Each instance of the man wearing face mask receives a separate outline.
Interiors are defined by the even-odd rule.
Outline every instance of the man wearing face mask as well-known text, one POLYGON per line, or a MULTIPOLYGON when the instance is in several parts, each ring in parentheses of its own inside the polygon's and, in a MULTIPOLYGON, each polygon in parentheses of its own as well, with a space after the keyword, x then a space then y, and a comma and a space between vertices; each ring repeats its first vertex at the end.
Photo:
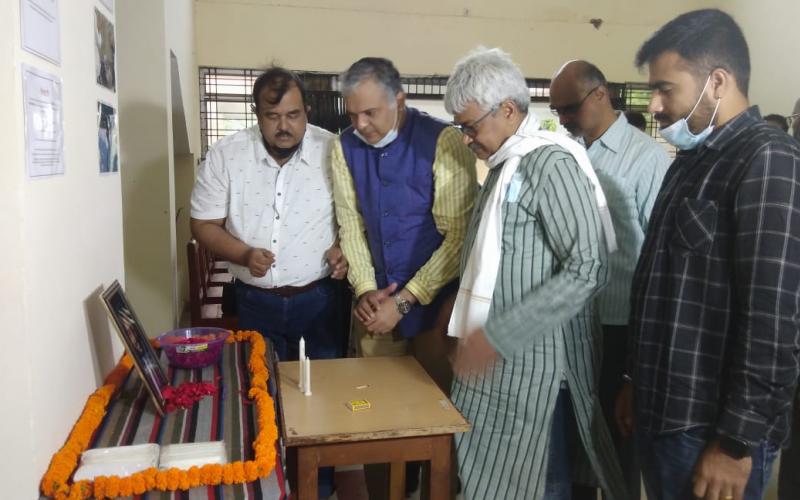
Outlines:
MULTIPOLYGON (((354 310, 357 345, 361 356, 394 356, 413 354, 442 389, 448 393, 452 376, 448 361, 450 344, 446 336, 446 328, 457 288, 458 262, 466 227, 477 189, 475 157, 461 141, 459 132, 445 123, 407 106, 398 71, 388 59, 368 57, 355 62, 341 77, 342 92, 352 125, 342 133, 333 150, 334 193, 343 251, 351 265, 348 278, 359 300, 354 310)), ((365 470, 371 498, 383 498, 389 493, 384 471, 367 466, 365 470)), ((407 473, 407 490, 414 490, 419 468, 414 465, 407 473)))
POLYGON ((777 450, 787 444, 798 371, 798 292, 800 282, 800 146, 784 133, 764 123, 756 107, 749 107, 747 96, 750 70, 748 46, 739 27, 730 16, 716 9, 685 13, 666 24, 641 47, 635 60, 638 66, 648 65, 652 94, 650 109, 661 126, 661 135, 680 150, 659 192, 633 282, 631 312, 632 341, 628 380, 617 401, 617 417, 622 433, 635 433, 640 463, 648 497, 666 500, 692 498, 737 500, 762 499, 777 450))

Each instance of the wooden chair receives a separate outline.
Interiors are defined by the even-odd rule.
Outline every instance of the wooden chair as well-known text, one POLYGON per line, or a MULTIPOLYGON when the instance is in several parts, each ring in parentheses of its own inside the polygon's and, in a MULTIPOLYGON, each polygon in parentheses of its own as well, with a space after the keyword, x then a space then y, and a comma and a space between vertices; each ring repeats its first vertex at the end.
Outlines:
POLYGON ((236 316, 223 315, 222 308, 222 295, 224 285, 232 283, 233 278, 224 262, 216 259, 212 252, 202 246, 196 240, 192 239, 187 244, 187 251, 189 274, 190 302, 190 316, 191 326, 209 326, 225 328, 235 330, 237 322, 236 316))

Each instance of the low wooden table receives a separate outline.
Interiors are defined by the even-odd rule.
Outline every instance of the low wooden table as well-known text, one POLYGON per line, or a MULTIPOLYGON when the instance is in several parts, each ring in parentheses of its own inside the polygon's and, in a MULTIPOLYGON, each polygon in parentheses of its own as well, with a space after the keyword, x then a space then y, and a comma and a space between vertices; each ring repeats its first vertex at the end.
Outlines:
POLYGON ((298 456, 298 492, 300 500, 317 500, 318 467, 341 465, 381 463, 391 463, 390 485, 391 499, 404 498, 405 476, 405 461, 431 461, 430 487, 432 500, 447 500, 450 496, 450 476, 451 446, 453 433, 469 431, 470 425, 412 356, 401 357, 350 358, 311 361, 311 396, 302 395, 298 387, 298 362, 283 362, 278 364, 280 405, 284 443, 288 447, 296 447, 298 456), (371 405, 371 409, 355 412, 351 411, 347 404, 351 400, 368 400, 371 405))

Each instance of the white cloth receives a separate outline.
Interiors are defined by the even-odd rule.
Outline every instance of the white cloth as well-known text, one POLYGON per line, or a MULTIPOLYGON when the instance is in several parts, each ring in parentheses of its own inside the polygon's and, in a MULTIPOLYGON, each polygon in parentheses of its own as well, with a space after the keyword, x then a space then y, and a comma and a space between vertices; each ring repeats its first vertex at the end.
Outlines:
POLYGON ((502 166, 501 173, 486 203, 473 244, 462 274, 460 284, 448 329, 448 335, 454 337, 464 337, 485 325, 491 304, 501 257, 502 231, 502 205, 509 189, 509 185, 522 157, 542 146, 557 145, 567 150, 575 159, 582 171, 592 183, 609 252, 616 251, 616 240, 606 199, 583 146, 568 137, 547 131, 539 130, 539 122, 530 112, 520 125, 515 134, 508 138, 487 161, 490 170, 502 166))
POLYGON ((330 154, 335 135, 327 131, 309 124, 300 147, 281 168, 267 152, 257 125, 222 139, 210 147, 205 162, 198 171, 191 199, 191 217, 204 220, 226 218, 225 229, 234 236, 252 247, 268 249, 275 254, 275 264, 264 277, 254 278, 246 267, 230 264, 231 272, 237 279, 261 287, 302 286, 329 275, 331 271, 324 257, 325 251, 333 245, 337 231, 333 204, 330 154))

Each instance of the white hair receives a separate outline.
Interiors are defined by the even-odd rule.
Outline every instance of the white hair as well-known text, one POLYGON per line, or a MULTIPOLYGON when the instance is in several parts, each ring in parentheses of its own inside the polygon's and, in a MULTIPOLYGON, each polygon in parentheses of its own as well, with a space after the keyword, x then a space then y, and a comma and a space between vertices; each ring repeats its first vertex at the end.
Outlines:
POLYGON ((509 54, 498 48, 478 47, 457 63, 447 83, 444 101, 446 111, 452 115, 462 112, 471 101, 487 111, 500 105, 503 101, 512 100, 521 112, 526 113, 530 104, 530 91, 520 70, 512 60, 509 54))

